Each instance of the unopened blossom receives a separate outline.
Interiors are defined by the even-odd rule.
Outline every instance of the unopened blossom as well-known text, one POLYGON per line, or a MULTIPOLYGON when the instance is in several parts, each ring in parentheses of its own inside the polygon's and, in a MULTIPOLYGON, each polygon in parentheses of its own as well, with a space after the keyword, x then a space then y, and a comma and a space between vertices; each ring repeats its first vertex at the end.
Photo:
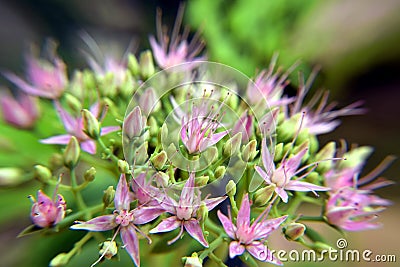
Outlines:
POLYGON ((378 228, 382 225, 374 221, 377 217, 377 214, 386 209, 384 208, 392 203, 387 200, 371 194, 371 190, 362 190, 350 187, 346 187, 332 193, 326 205, 325 215, 329 223, 347 231, 359 231, 378 228))
POLYGON ((182 5, 178 12, 174 27, 171 36, 164 32, 161 20, 161 12, 159 11, 157 15, 157 40, 151 35, 149 39, 155 60, 162 69, 166 69, 179 64, 202 60, 205 60, 205 57, 196 57, 202 50, 204 46, 203 42, 199 41, 198 33, 192 38, 190 43, 187 41, 189 32, 187 27, 182 34, 180 32, 183 16, 184 9, 182 5))
POLYGON ((251 224, 250 215, 250 204, 248 194, 245 194, 242 200, 241 206, 237 214, 236 225, 233 221, 229 212, 229 217, 225 216, 221 211, 216 212, 226 233, 232 240, 229 245, 229 254, 230 258, 241 255, 247 250, 252 256, 261 261, 272 263, 278 265, 283 265, 272 253, 265 244, 267 238, 274 230, 278 229, 281 223, 285 221, 288 216, 287 215, 271 219, 267 219, 269 208, 265 209, 251 224))
MULTIPOLYGON (((204 237, 197 215, 197 211, 201 205, 200 191, 195 188, 195 174, 191 173, 182 190, 179 201, 178 203, 171 197, 167 196, 160 204, 165 210, 173 216, 167 218, 150 231, 150 233, 169 232, 174 230, 180 228, 179 234, 173 239, 167 242, 171 244, 178 240, 182 236, 184 229, 191 236, 203 245, 203 246, 208 247, 208 243, 204 237)), ((211 198, 202 200, 208 211, 212 210, 227 197, 218 197, 216 198, 211 198)))
POLYGON ((276 167, 273 161, 273 156, 268 149, 266 143, 265 137, 262 142, 262 146, 261 150, 264 169, 258 166, 254 167, 258 173, 264 180, 268 184, 275 185, 275 192, 279 195, 283 202, 288 203, 288 195, 286 190, 307 192, 310 191, 315 193, 315 191, 328 191, 329 188, 321 186, 306 182, 300 181, 301 178, 296 180, 291 180, 295 175, 303 171, 303 169, 299 169, 300 164, 303 157, 306 153, 308 149, 308 145, 303 145, 296 154, 289 158, 284 157, 278 167, 276 167))
POLYGON ((26 129, 32 128, 39 116, 39 107, 36 98, 28 95, 24 93, 19 93, 16 98, 5 92, 0 92, 0 105, 2 112, 2 116, 5 121, 10 124, 19 128, 26 129))
POLYGON ((65 63, 58 57, 54 51, 50 51, 51 62, 41 58, 37 58, 32 55, 28 55, 26 58, 26 75, 27 81, 10 72, 5 73, 5 77, 26 93, 30 95, 53 99, 58 99, 63 93, 68 82, 65 63))
POLYGON ((142 135, 145 127, 146 125, 146 119, 142 114, 140 106, 136 106, 133 110, 129 112, 129 113, 124 120, 123 127, 123 133, 129 140, 133 139, 142 135))
POLYGON ((100 231, 107 231, 117 228, 115 236, 119 231, 123 243, 123 247, 126 249, 136 266, 140 266, 139 241, 136 232, 140 233, 146 237, 151 241, 136 225, 146 224, 160 215, 157 211, 158 207, 142 207, 140 206, 132 210, 130 208, 130 204, 133 200, 132 194, 129 190, 125 175, 124 173, 120 177, 115 194, 114 202, 115 209, 112 215, 102 215, 85 222, 80 222, 70 227, 70 229, 77 230, 100 231))
MULTIPOLYGON (((50 144, 59 144, 64 145, 69 143, 71 136, 75 136, 78 140, 80 144, 81 149, 91 154, 96 154, 96 142, 83 132, 84 127, 82 116, 74 117, 67 112, 61 105, 57 100, 55 104, 61 120, 68 134, 59 135, 47 138, 41 140, 41 143, 50 144)), ((100 135, 102 136, 120 129, 120 126, 107 126, 101 128, 101 132, 100 135)), ((98 102, 91 106, 90 111, 95 117, 100 117, 100 104, 98 102)))
POLYGON ((62 195, 58 194, 52 199, 45 194, 40 190, 38 190, 37 195, 37 201, 33 196, 29 196, 33 203, 31 210, 31 220, 36 226, 44 228, 53 226, 57 224, 65 217, 66 203, 62 195))
POLYGON ((253 120, 254 120, 253 116, 246 111, 245 111, 239 119, 235 124, 232 130, 232 135, 234 135, 237 133, 241 132, 242 134, 242 143, 244 144, 248 142, 254 131, 253 126, 253 120))
POLYGON ((216 110, 214 110, 214 106, 208 107, 206 101, 199 104, 193 105, 191 112, 185 114, 177 104, 173 98, 170 99, 174 107, 174 111, 178 119, 181 118, 181 125, 180 136, 183 143, 190 154, 199 153, 205 151, 209 147, 219 142, 225 135, 229 133, 229 130, 219 132, 215 132, 224 125, 220 122, 221 118, 220 107, 216 110))
POLYGON ((255 105, 259 103, 264 98, 269 108, 279 106, 286 105, 294 101, 294 97, 287 97, 283 96, 284 90, 289 81, 287 80, 288 76, 291 72, 297 65, 294 65, 286 72, 282 74, 280 70, 274 72, 277 59, 277 55, 274 55, 269 66, 268 70, 264 70, 259 73, 254 80, 254 82, 249 83, 246 93, 247 99, 251 105, 255 105))

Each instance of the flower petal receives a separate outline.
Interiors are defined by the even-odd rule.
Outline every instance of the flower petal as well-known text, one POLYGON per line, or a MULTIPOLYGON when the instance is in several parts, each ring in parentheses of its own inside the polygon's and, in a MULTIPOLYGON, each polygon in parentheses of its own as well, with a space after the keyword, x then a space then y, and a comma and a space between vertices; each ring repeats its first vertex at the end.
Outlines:
POLYGON ((285 190, 285 189, 280 187, 276 187, 275 190, 275 191, 280 197, 284 203, 287 203, 288 201, 288 195, 285 190))
POLYGON ((159 207, 153 207, 155 206, 147 207, 142 207, 144 206, 136 208, 132 211, 134 218, 133 224, 144 224, 149 222, 153 220, 162 214, 165 210, 159 207))
POLYGON ((205 239, 201 228, 199 222, 195 219, 191 219, 183 223, 186 230, 191 236, 199 242, 205 247, 208 247, 208 243, 205 239))
POLYGON ((179 206, 182 207, 192 206, 193 201, 194 197, 195 181, 194 183, 195 177, 195 173, 192 172, 190 175, 183 188, 181 194, 179 201, 179 206))
POLYGON ((92 140, 86 140, 88 141, 84 141, 80 143, 82 150, 85 151, 90 154, 95 154, 96 152, 96 143, 92 140))
POLYGON ((270 176, 261 168, 259 166, 255 166, 255 169, 260 176, 269 184, 272 184, 272 181, 270 180, 270 176))
POLYGON ((212 198, 203 200, 203 201, 205 204, 208 210, 209 211, 213 209, 227 198, 227 196, 223 196, 223 197, 212 198))
POLYGON ((261 261, 265 261, 267 259, 268 253, 269 252, 266 246, 262 243, 258 241, 254 241, 249 245, 246 246, 246 249, 252 256, 261 261))
POLYGON ((137 267, 141 266, 140 265, 140 261, 139 244, 138 239, 135 228, 130 224, 129 225, 125 227, 121 227, 120 231, 120 235, 123 242, 124 246, 123 246, 129 254, 132 259, 137 267))
POLYGON ((114 219, 114 215, 105 215, 97 217, 96 217, 86 222, 78 222, 78 224, 76 224, 70 227, 70 229, 77 230, 99 231, 105 231, 110 230, 116 227, 117 225, 114 219))
POLYGON ((241 229, 245 229, 249 228, 250 224, 250 204, 248 196, 248 194, 245 194, 242 200, 240 209, 239 209, 237 217, 237 224, 236 222, 237 227, 241 229))
POLYGON ((119 126, 105 126, 107 127, 102 127, 101 129, 101 133, 100 135, 102 136, 112 132, 117 131, 121 129, 119 126))
POLYGON ((119 181, 119 182, 116 189, 114 201, 116 211, 117 210, 129 210, 130 208, 131 197, 127 183, 126 179, 125 174, 121 174, 119 181))
POLYGON ((304 192, 313 191, 329 191, 330 189, 331 188, 316 185, 311 183, 294 180, 291 180, 286 184, 285 189, 287 190, 300 191, 304 192))
POLYGON ((270 233, 278 228, 282 222, 284 222, 288 216, 286 215, 280 217, 263 221, 264 222, 255 223, 252 225, 254 236, 254 240, 263 239, 267 238, 270 233))
POLYGON ((235 238, 236 227, 227 216, 225 216, 219 209, 217 212, 217 215, 225 231, 228 235, 230 238, 235 239, 236 237, 235 238))
POLYGON ((230 258, 233 258, 238 255, 242 255, 244 253, 245 249, 246 248, 237 241, 232 241, 229 246, 229 254, 230 258))
POLYGON ((165 219, 159 224, 148 232, 154 234, 152 233, 167 232, 172 231, 179 227, 182 223, 180 220, 178 220, 176 216, 172 216, 170 217, 165 219))
POLYGON ((59 135, 51 137, 45 139, 41 139, 40 142, 44 144, 58 144, 63 145, 68 144, 69 141, 71 137, 71 135, 67 134, 65 135, 59 135))

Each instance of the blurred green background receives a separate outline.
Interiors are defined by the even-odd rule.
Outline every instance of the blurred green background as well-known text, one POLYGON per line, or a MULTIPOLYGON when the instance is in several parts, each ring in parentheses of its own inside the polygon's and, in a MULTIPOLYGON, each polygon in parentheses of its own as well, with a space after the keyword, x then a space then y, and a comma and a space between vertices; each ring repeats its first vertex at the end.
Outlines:
MULTIPOLYGON (((185 23, 195 30, 201 27, 207 46, 207 53, 210 60, 228 64, 251 76, 258 70, 267 67, 274 51, 279 53, 279 64, 286 68, 300 58, 302 64, 298 69, 308 74, 312 66, 318 65, 322 67, 314 89, 321 87, 328 89, 333 93, 331 99, 336 100, 343 106, 359 99, 364 100, 368 113, 362 116, 343 118, 341 126, 332 133, 321 136, 321 143, 344 138, 350 143, 374 146, 375 150, 366 167, 366 173, 374 167, 388 154, 400 155, 400 125, 399 121, 400 79, 400 0, 335 0, 318 1, 278 0, 261 1, 257 0, 195 0, 186 2, 185 23)), ((41 0, 0 0, 0 70, 11 70, 19 73, 23 71, 23 54, 31 42, 41 45, 46 37, 52 37, 60 42, 59 52, 69 66, 69 70, 86 66, 80 49, 87 49, 79 36, 80 31, 85 30, 101 44, 111 42, 116 50, 124 51, 132 40, 137 52, 149 47, 148 36, 155 33, 155 16, 157 6, 163 10, 163 22, 172 26, 180 1, 166 1, 90 0, 86 1, 72 0, 67 1, 41 0)), ((63 238, 79 238, 80 232, 71 236, 53 236, 43 239, 32 237, 16 239, 16 235, 30 222, 28 217, 30 206, 26 196, 35 192, 39 185, 35 183, 21 184, 18 188, 0 188, 0 250, 1 266, 46 266, 46 262, 63 249, 63 238)), ((380 219, 386 226, 380 230, 347 234, 349 248, 371 249, 375 253, 396 254, 399 259, 397 222, 400 218, 400 207, 396 204, 383 213, 380 219)), ((34 164, 32 155, 15 154, 7 141, 2 139, 0 143, 1 152, 8 157, 0 157, 0 168, 17 161, 29 168, 34 164)), ((378 195, 399 202, 399 186, 379 190, 378 195)), ((85 262, 75 262, 72 266, 86 266, 92 262, 96 255, 96 251, 83 251, 80 257, 85 262)), ((397 160, 383 175, 399 182, 400 165, 397 160)), ((38 159, 43 160, 47 154, 52 152, 49 147, 35 144, 26 151, 40 151, 38 159)), ((278 236, 271 241, 273 248, 279 249, 293 246, 278 236)), ((331 237, 333 246, 338 234, 327 227, 320 229, 331 237)), ((329 266, 364 266, 364 263, 347 263, 324 263, 329 266)), ((29 133, 22 133, 16 137, 29 144, 29 133)), ((369 266, 398 266, 394 263, 370 263, 369 266)), ((10 129, 2 125, 0 131, 4 136, 10 129)), ((297 73, 293 73, 291 80, 296 83, 297 73)), ((0 84, 8 84, 1 76, 0 84)), ((55 114, 50 114, 48 118, 56 119, 55 114)), ((286 263, 286 267, 297 264, 286 263)), ((111 264, 102 266, 116 266, 111 264)))

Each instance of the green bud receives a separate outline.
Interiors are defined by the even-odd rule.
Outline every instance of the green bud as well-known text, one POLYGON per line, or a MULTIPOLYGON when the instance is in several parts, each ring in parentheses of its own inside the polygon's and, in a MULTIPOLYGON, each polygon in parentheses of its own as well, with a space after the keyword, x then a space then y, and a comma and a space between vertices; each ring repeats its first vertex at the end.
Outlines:
POLYGON ((65 93, 64 96, 66 100, 66 102, 69 108, 75 112, 78 112, 82 110, 82 106, 81 101, 76 98, 76 97, 71 94, 67 93, 65 93))
POLYGON ((96 81, 94 76, 92 72, 88 70, 86 70, 83 72, 83 76, 82 78, 84 86, 87 89, 91 89, 89 90, 96 88, 96 81))
POLYGON ((283 232, 286 238, 287 239, 291 241, 295 241, 302 237, 303 236, 306 229, 306 227, 304 224, 298 223, 290 223, 290 224, 286 226, 283 228, 283 232))
POLYGON ((146 140, 142 145, 141 144, 137 150, 136 150, 135 154, 136 160, 136 164, 141 165, 145 163, 148 157, 147 148, 148 150, 148 143, 146 140))
POLYGON ((130 168, 128 163, 124 160, 118 160, 118 169, 120 173, 128 173, 130 172, 130 168))
POLYGON ((267 204, 270 200, 272 196, 274 193, 276 186, 273 184, 271 184, 258 190, 254 193, 254 204, 257 206, 263 206, 267 204))
POLYGON ((137 76, 139 74, 140 70, 139 64, 135 56, 136 55, 130 54, 128 56, 128 68, 130 72, 131 72, 133 76, 137 76))
POLYGON ((109 260, 113 257, 117 255, 118 251, 118 249, 117 245, 115 241, 105 241, 100 245, 99 254, 99 255, 103 255, 104 253, 104 257, 109 260))
POLYGON ((252 140, 245 146, 244 147, 242 153, 242 160, 245 162, 249 162, 253 160, 258 153, 257 149, 256 151, 257 146, 257 142, 256 140, 252 140))
POLYGON ((52 174, 50 170, 46 167, 41 165, 35 165, 34 168, 34 175, 35 179, 39 180, 39 181, 44 183, 48 181, 52 178, 52 174))
POLYGON ((202 156, 206 161, 208 165, 210 165, 217 159, 218 155, 218 149, 214 146, 207 148, 203 153, 202 151, 202 156))
POLYGON ((300 145, 295 147, 292 152, 294 154, 296 154, 306 148, 307 148, 307 150, 305 154, 302 159, 302 162, 306 162, 310 155, 309 148, 309 144, 308 140, 304 142, 300 145))
POLYGON ((224 166, 219 166, 215 169, 214 174, 214 179, 219 180, 217 179, 223 178, 224 174, 225 176, 226 171, 226 167, 224 166))
POLYGON ((115 195, 115 191, 113 187, 114 186, 110 186, 104 191, 103 198, 104 207, 107 207, 111 205, 114 199, 115 195))
POLYGON ((309 141, 309 139, 311 136, 309 133, 309 132, 308 128, 305 128, 301 129, 296 139, 296 144, 300 144, 304 142, 309 141))
POLYGON ((195 179, 195 186, 198 186, 199 187, 207 185, 207 184, 209 180, 209 176, 203 176, 205 175, 197 177, 195 179))
POLYGON ((240 132, 236 134, 225 143, 223 147, 223 155, 226 157, 231 157, 235 155, 239 150, 241 143, 242 137, 242 133, 240 132))
POLYGON ((91 168, 85 171, 84 176, 85 181, 92 182, 90 181, 94 181, 96 173, 96 169, 93 167, 91 167, 91 168))
POLYGON ((314 171, 310 173, 309 173, 305 179, 309 182, 317 185, 321 183, 321 178, 322 178, 319 174, 319 173, 314 171))
POLYGON ((134 91, 137 86, 136 81, 132 76, 131 72, 127 71, 126 70, 125 77, 125 78, 122 84, 120 85, 119 90, 119 91, 123 97, 130 97, 132 96, 134 91))
POLYGON ((64 165, 64 159, 62 154, 58 153, 53 153, 55 154, 52 154, 49 160, 49 166, 51 170, 55 170, 59 168, 64 165))
POLYGON ((161 170, 165 164, 167 160, 167 153, 164 151, 162 151, 159 153, 151 159, 151 161, 153 165, 157 170, 161 170))
POLYGON ((153 58, 152 54, 150 50, 146 50, 140 54, 140 69, 142 78, 147 79, 155 73, 155 69, 154 65, 153 58))
POLYGON ((341 169, 348 168, 353 168, 365 162, 366 158, 372 153, 373 149, 372 147, 364 146, 361 147, 359 147, 352 149, 343 155, 343 157, 347 159, 342 161, 341 161, 339 165, 340 170, 341 169))
POLYGON ((309 152, 310 154, 314 154, 318 151, 319 147, 319 142, 317 136, 313 135, 310 135, 309 138, 309 152))
POLYGON ((197 211, 196 212, 196 217, 200 222, 200 224, 204 224, 208 217, 208 209, 205 203, 203 202, 202 201, 197 211))
POLYGON ((169 182, 169 176, 165 173, 163 172, 159 172, 155 174, 155 178, 154 179, 158 187, 164 187, 168 186, 169 182))
POLYGON ((83 126, 83 130, 87 135, 93 139, 97 140, 99 138, 100 134, 100 126, 98 121, 95 117, 89 110, 85 109, 82 110, 83 126))
POLYGON ((80 147, 78 142, 75 136, 72 136, 70 139, 69 143, 68 143, 66 148, 64 151, 64 164, 66 167, 71 168, 75 167, 79 159, 80 153, 80 147))
POLYGON ((150 116, 148 120, 149 129, 150 135, 155 136, 157 136, 159 129, 158 123, 157 123, 156 119, 152 116, 150 116))
POLYGON ((51 260, 49 266, 54 267, 64 266, 64 265, 68 264, 69 260, 70 260, 70 256, 66 253, 61 253, 59 254, 51 260))
POLYGON ((226 193, 229 197, 233 197, 236 193, 236 183, 232 180, 230 180, 227 184, 225 190, 226 188, 226 193))
POLYGON ((191 257, 183 257, 182 260, 184 264, 184 267, 202 267, 202 260, 198 257, 197 253, 194 252, 191 257))
POLYGON ((5 168, 0 168, 0 186, 13 186, 19 184, 19 183, 24 181, 23 177, 22 179, 23 174, 22 170, 18 168, 10 167, 3 167, 5 168))
POLYGON ((285 143, 291 141, 295 136, 299 128, 299 123, 301 119, 302 113, 301 115, 300 113, 295 115, 288 120, 284 120, 281 124, 277 126, 277 130, 276 128, 278 142, 282 142, 285 143))
POLYGON ((274 161, 277 162, 281 160, 283 156, 284 146, 284 144, 282 143, 280 143, 275 146, 274 157, 274 161))
POLYGON ((336 148, 336 144, 333 140, 327 144, 317 153, 315 157, 315 161, 319 161, 318 168, 317 166, 316 170, 322 173, 324 173, 330 169, 331 167, 332 169, 333 162, 331 159, 335 156, 336 148))

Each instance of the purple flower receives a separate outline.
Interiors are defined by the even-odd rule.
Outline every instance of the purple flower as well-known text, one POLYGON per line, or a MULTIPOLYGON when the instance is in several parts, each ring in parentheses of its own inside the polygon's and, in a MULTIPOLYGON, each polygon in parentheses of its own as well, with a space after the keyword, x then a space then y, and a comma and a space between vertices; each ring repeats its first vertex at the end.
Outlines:
POLYGON ((66 203, 62 195, 58 193, 54 200, 49 197, 40 190, 38 190, 37 195, 37 202, 32 195, 30 197, 33 203, 31 210, 31 217, 32 221, 35 225, 43 228, 53 226, 57 224, 65 217, 66 203))
POLYGON ((247 98, 250 104, 255 105, 259 103, 264 97, 269 107, 274 107, 279 106, 286 105, 294 101, 293 97, 289 98, 285 97, 282 97, 284 89, 289 82, 287 80, 288 76, 291 72, 298 64, 293 65, 288 71, 283 74, 281 74, 280 70, 274 73, 276 63, 277 59, 277 53, 272 59, 268 70, 264 70, 259 73, 255 79, 254 83, 250 83, 247 88, 247 98))
POLYGON ((115 236, 119 232, 125 248, 131 257, 136 266, 140 266, 139 241, 136 232, 137 231, 149 239, 149 243, 151 240, 135 225, 139 225, 147 223, 159 216, 158 209, 157 207, 142 207, 140 206, 130 211, 130 204, 133 199, 124 174, 122 174, 116 189, 114 201, 115 207, 114 213, 111 215, 103 215, 92 219, 86 222, 79 222, 69 228, 76 230, 101 231, 106 231, 117 228, 115 236))
MULTIPOLYGON (((204 237, 198 218, 196 218, 196 213, 199 208, 201 203, 200 192, 195 193, 195 182, 194 184, 195 174, 191 172, 190 176, 185 184, 180 196, 178 204, 174 199, 167 196, 160 205, 169 213, 174 215, 163 220, 160 224, 150 231, 150 233, 168 232, 180 228, 179 234, 173 239, 168 242, 169 245, 178 240, 182 236, 184 229, 190 235, 204 246, 208 248, 208 244, 204 237)), ((224 200, 227 197, 217 197, 219 198, 204 199, 203 201, 209 211, 211 210, 224 200)))
POLYGON ((205 101, 197 106, 193 104, 192 111, 188 114, 186 114, 182 111, 173 98, 170 99, 174 107, 174 111, 178 120, 180 117, 182 127, 180 133, 181 140, 190 154, 199 153, 205 151, 209 147, 220 141, 230 130, 215 133, 222 125, 219 120, 221 119, 220 108, 216 111, 214 111, 214 106, 211 106, 211 111, 210 112, 205 101))
POLYGON ((282 222, 288 217, 287 215, 272 219, 267 219, 269 208, 265 210, 257 217, 253 223, 251 223, 250 216, 250 203, 247 193, 242 200, 241 206, 238 212, 236 223, 236 226, 233 221, 229 212, 229 218, 219 211, 217 213, 219 220, 220 220, 225 231, 232 240, 229 246, 229 254, 231 259, 238 255, 242 255, 246 250, 258 260, 272 263, 278 265, 282 265, 279 259, 275 258, 271 252, 264 243, 270 234, 279 227, 282 222))
POLYGON ((359 190, 355 188, 346 187, 332 193, 326 205, 325 215, 329 223, 347 231, 359 231, 378 228, 382 225, 372 221, 377 218, 377 214, 385 210, 385 206, 391 205, 391 202, 371 194, 369 190, 359 190))
POLYGON ((8 93, 0 92, 0 102, 2 111, 3 119, 8 123, 19 128, 26 129, 32 128, 36 121, 39 116, 39 109, 37 99, 24 93, 19 93, 16 99, 8 93))
MULTIPOLYGON (((60 117, 68 134, 54 136, 52 137, 40 140, 41 143, 50 144, 59 144, 64 145, 69 143, 71 136, 75 136, 78 140, 82 149, 83 150, 91 154, 96 154, 96 146, 95 141, 91 139, 84 133, 83 128, 83 124, 82 117, 73 117, 64 109, 62 107, 58 101, 56 101, 55 104, 60 117)), ((121 128, 118 126, 108 126, 101 128, 101 136, 108 134, 108 133, 116 131, 121 128)), ((98 102, 91 106, 90 111, 95 117, 99 117, 100 113, 100 105, 98 102)))
POLYGON ((151 47, 153 51, 154 57, 157 63, 163 70, 179 64, 184 63, 202 60, 206 59, 203 57, 196 57, 202 50, 204 46, 203 42, 199 41, 199 35, 197 34, 192 38, 189 44, 187 40, 189 31, 185 30, 182 34, 179 33, 183 17, 184 8, 183 4, 179 9, 171 37, 168 36, 163 30, 161 19, 161 12, 159 11, 157 15, 157 37, 158 41, 151 35, 149 39, 151 47))
POLYGON ((57 99, 61 96, 65 89, 68 81, 66 73, 66 67, 63 61, 56 55, 54 51, 51 51, 51 57, 52 63, 43 59, 38 59, 30 55, 26 57, 27 65, 26 73, 28 82, 22 79, 13 73, 9 72, 5 73, 5 77, 26 93, 32 95, 52 99, 57 99))
POLYGON ((275 185, 275 192, 279 195, 283 202, 288 203, 288 195, 286 190, 301 191, 305 192, 310 191, 316 194, 315 191, 328 191, 329 188, 321 186, 316 185, 311 183, 305 182, 300 181, 300 179, 305 177, 305 175, 296 180, 291 180, 293 176, 303 171, 304 168, 299 169, 299 166, 303 157, 308 150, 308 146, 303 145, 299 152, 288 159, 285 156, 282 160, 281 163, 277 169, 273 161, 273 156, 269 151, 266 144, 266 139, 263 139, 262 142, 262 149, 261 147, 263 165, 265 170, 258 166, 254 166, 256 170, 266 183, 275 185))

